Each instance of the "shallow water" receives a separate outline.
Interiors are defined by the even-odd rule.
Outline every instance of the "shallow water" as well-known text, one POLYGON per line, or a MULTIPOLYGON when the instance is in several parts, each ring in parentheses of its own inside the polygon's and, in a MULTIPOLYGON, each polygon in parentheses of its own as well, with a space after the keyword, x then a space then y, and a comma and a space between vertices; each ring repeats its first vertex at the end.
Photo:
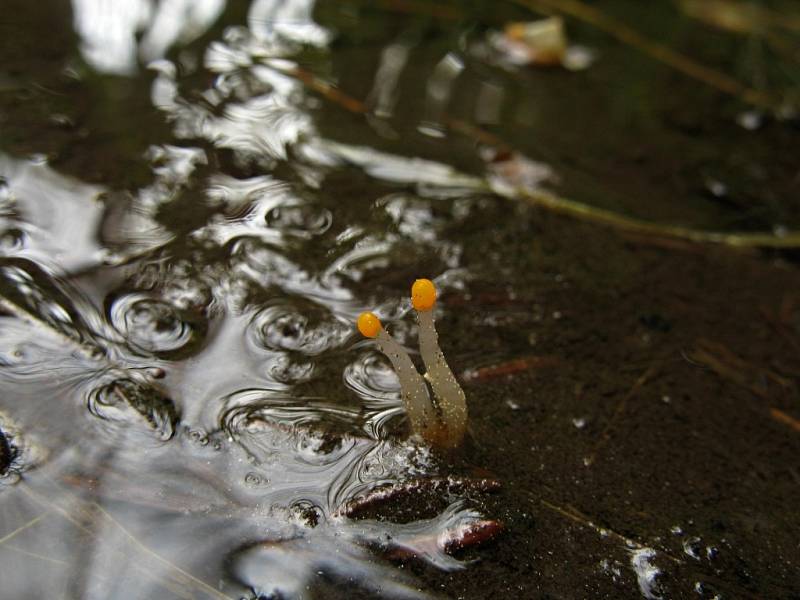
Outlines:
POLYGON ((701 231, 767 233, 787 240, 800 225, 797 120, 792 113, 800 67, 784 49, 800 47, 792 4, 769 3, 782 18, 751 31, 728 31, 698 19, 681 3, 602 3, 605 17, 779 101, 768 110, 692 76, 574 15, 566 21, 570 37, 594 58, 586 70, 510 67, 489 41, 509 21, 540 17, 522 3, 286 0, 127 2, 112 9, 100 0, 36 4, 10 0, 0 31, 0 587, 8 598, 342 598, 361 597, 685 598, 797 597, 800 574, 800 428, 798 398, 800 315, 796 250, 740 249, 621 229, 532 206, 542 192, 652 223, 701 231), (417 332, 407 295, 413 279, 434 278, 441 293, 436 315, 443 351, 466 390, 471 422, 463 449, 440 453, 408 435, 397 378, 386 361, 353 327, 359 312, 373 309, 416 358, 417 332), (492 542, 457 550, 450 536, 498 520, 505 530, 492 542))

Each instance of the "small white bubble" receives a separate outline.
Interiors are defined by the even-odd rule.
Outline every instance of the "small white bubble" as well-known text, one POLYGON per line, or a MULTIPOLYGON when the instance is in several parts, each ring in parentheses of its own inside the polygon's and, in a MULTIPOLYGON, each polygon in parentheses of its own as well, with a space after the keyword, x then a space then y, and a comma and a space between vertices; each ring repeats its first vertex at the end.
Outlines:
POLYGON ((752 110, 743 112, 738 115, 736 120, 738 125, 749 131, 754 131, 760 128, 763 123, 763 115, 758 111, 752 110))

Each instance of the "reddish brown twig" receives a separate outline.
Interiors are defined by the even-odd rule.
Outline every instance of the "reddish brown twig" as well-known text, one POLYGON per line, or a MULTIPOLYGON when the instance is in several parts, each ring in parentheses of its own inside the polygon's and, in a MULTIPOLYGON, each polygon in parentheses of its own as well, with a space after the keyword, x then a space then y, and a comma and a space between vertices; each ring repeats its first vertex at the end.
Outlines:
POLYGON ((796 432, 800 433, 800 420, 793 417, 779 409, 774 407, 770 408, 770 414, 772 418, 779 422, 788 426, 796 432))
POLYGON ((648 381, 652 380, 656 375, 658 371, 658 366, 653 364, 636 380, 626 395, 620 399, 612 416, 603 431, 591 454, 584 461, 585 466, 591 466, 595 459, 598 453, 610 439, 610 433, 617 421, 625 411, 628 403, 648 381))
POLYGON ((478 368, 468 369, 462 373, 462 377, 465 382, 480 382, 491 379, 512 375, 523 371, 543 369, 556 367, 560 364, 560 360, 554 356, 529 356, 515 359, 505 362, 478 368))

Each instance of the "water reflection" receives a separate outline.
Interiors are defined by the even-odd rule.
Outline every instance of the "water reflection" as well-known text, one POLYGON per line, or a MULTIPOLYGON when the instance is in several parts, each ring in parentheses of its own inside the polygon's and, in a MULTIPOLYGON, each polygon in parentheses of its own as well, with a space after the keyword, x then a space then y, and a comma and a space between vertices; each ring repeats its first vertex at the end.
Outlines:
POLYGON ((313 14, 315 0, 254 0, 251 4, 247 19, 250 30, 259 38, 266 39, 277 36, 298 44, 309 44, 322 47, 326 46, 331 38, 330 33, 314 21, 313 14))
POLYGON ((19 160, 0 153, 0 238, 3 242, 0 251, 4 255, 30 258, 54 270, 73 270, 98 261, 104 257, 104 252, 96 237, 104 214, 103 196, 106 191, 103 187, 84 183, 56 172, 43 159, 19 160))
MULTIPOLYGON (((376 352, 354 344, 354 316, 375 304, 387 322, 401 319, 408 309, 392 283, 425 260, 446 290, 462 281, 462 248, 438 234, 472 210, 473 198, 489 189, 482 178, 463 175, 444 163, 407 158, 321 138, 313 118, 315 102, 291 72, 310 45, 325 51, 333 34, 312 20, 314 1, 253 1, 244 24, 229 27, 205 51, 200 77, 165 58, 170 48, 207 32, 222 11, 224 2, 139 2, 112 9, 109 3, 75 0, 75 18, 85 60, 100 72, 131 75, 145 61, 155 71, 150 95, 172 137, 152 144, 141 160, 150 168, 150 180, 137 189, 108 189, 65 178, 44 164, 2 158, 4 251, 0 292, 8 315, 1 317, 0 392, 16 395, 15 416, 51 457, 26 479, 1 493, 0 521, 22 529, 15 544, 0 547, 0 559, 18 573, 6 589, 44 595, 67 589, 76 597, 164 598, 183 597, 235 598, 254 594, 300 596, 319 574, 358 581, 367 590, 401 598, 426 596, 380 557, 416 557, 444 570, 463 568, 441 540, 464 531, 481 518, 461 493, 438 494, 422 485, 415 496, 422 512, 400 519, 389 502, 374 500, 379 519, 347 517, 343 507, 376 491, 437 474, 441 468, 426 448, 407 438, 396 378, 376 352), (346 202, 328 188, 329 178, 364 171, 371 178, 346 202), (59 566, 38 579, 32 554, 59 566), (47 528, 37 526, 41 514, 47 514, 47 528), (59 541, 45 548, 48 535, 59 541)), ((376 98, 387 118, 403 56, 388 57, 376 98)))
POLYGON ((217 19, 225 7, 225 0, 127 0, 121 3, 110 0, 73 0, 74 22, 75 29, 82 39, 81 52, 85 60, 98 72, 122 75, 130 75, 135 73, 140 63, 147 63, 164 55, 175 42, 187 43, 203 34, 217 19))

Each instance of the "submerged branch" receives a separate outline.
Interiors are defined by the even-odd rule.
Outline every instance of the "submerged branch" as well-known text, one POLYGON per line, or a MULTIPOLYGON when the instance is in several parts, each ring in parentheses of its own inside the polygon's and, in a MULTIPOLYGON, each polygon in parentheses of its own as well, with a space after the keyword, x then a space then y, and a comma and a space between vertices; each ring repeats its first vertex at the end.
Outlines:
POLYGON ((19 534, 29 528, 35 525, 42 519, 49 514, 49 511, 45 511, 45 512, 32 519, 26 523, 19 527, 13 531, 0 538, 0 545, 4 544, 8 541, 12 539, 19 534))
POLYGON ((585 459, 584 463, 587 467, 591 466, 594 462, 598 453, 611 438, 611 432, 613 428, 626 409, 628 403, 639 391, 642 387, 656 376, 659 368, 658 364, 653 364, 640 375, 629 390, 625 396, 620 399, 609 421, 603 431, 590 456, 585 459))
MULTIPOLYGON (((510 193, 504 191, 503 195, 513 200, 521 200, 545 210, 582 221, 598 224, 631 233, 645 234, 651 236, 684 240, 690 242, 742 248, 800 248, 800 231, 790 231, 780 234, 752 232, 728 232, 701 230, 666 224, 661 224, 625 215, 537 189, 516 188, 510 193)), ((282 73, 298 80, 306 86, 347 111, 357 114, 367 114, 368 110, 365 104, 332 85, 318 78, 313 74, 298 67, 281 69, 282 73)), ((448 128, 472 139, 479 143, 491 146, 505 155, 514 151, 496 136, 468 122, 455 118, 445 116, 444 121, 448 128)), ((487 183, 484 191, 492 190, 491 185, 487 183)))
POLYGON ((772 407, 770 410, 770 414, 773 419, 789 427, 799 434, 800 432, 800 420, 793 417, 778 408, 772 407))
POLYGON ((92 503, 93 507, 125 536, 134 546, 138 547, 141 551, 166 567, 182 578, 184 578, 191 584, 202 590, 212 597, 222 600, 234 600, 232 597, 219 591, 215 588, 180 567, 151 549, 126 528, 97 502, 92 503))
POLYGON ((615 212, 554 195, 544 191, 518 189, 513 197, 523 200, 535 206, 563 215, 633 233, 638 233, 671 238, 676 238, 698 243, 705 243, 744 248, 800 248, 800 231, 791 231, 780 234, 749 232, 728 232, 701 230, 672 225, 664 225, 623 215, 615 212))
POLYGON ((33 524, 48 514, 55 511, 83 533, 87 541, 96 540, 98 535, 94 528, 103 519, 117 529, 128 542, 128 546, 107 550, 119 555, 120 559, 129 562, 131 567, 144 577, 172 591, 177 591, 187 587, 205 593, 205 597, 211 597, 220 600, 234 600, 232 597, 218 590, 180 567, 151 549, 125 527, 97 502, 86 501, 60 487, 65 497, 72 504, 70 511, 41 493, 35 491, 25 482, 20 489, 37 503, 46 508, 45 512, 35 519, 0 540, 0 544, 33 524), (162 577, 149 566, 131 554, 130 548, 138 548, 143 554, 168 569, 162 577))

